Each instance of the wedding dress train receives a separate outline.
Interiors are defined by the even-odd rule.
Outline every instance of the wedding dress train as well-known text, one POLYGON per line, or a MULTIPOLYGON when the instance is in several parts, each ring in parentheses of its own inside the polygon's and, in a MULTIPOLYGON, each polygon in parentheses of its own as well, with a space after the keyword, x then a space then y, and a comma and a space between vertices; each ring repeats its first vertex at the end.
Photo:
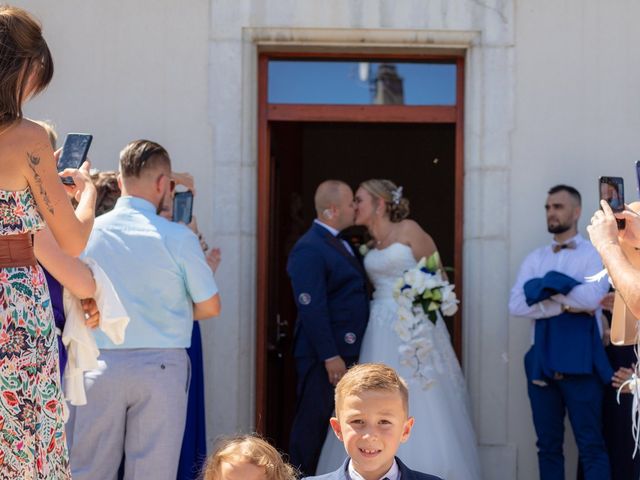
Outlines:
MULTIPOLYGON (((415 417, 415 424, 408 442, 400 447, 398 455, 411 469, 439 476, 447 480, 480 480, 481 474, 476 439, 470 416, 468 397, 464 380, 458 361, 453 350, 446 326, 441 317, 426 333, 433 347, 428 357, 429 367, 428 375, 433 381, 426 390, 413 376, 413 369, 400 364, 398 348, 402 344, 393 327, 397 314, 398 305, 392 295, 395 282, 407 270, 415 266, 417 262, 414 258, 410 247, 401 243, 395 243, 384 249, 373 249, 364 257, 365 268, 375 288, 368 325, 363 341, 359 363, 375 362, 387 364, 395 369, 409 383, 410 401, 409 414, 415 417)), ((318 465, 317 474, 323 474, 337 469, 346 457, 344 448, 329 428, 318 465)))

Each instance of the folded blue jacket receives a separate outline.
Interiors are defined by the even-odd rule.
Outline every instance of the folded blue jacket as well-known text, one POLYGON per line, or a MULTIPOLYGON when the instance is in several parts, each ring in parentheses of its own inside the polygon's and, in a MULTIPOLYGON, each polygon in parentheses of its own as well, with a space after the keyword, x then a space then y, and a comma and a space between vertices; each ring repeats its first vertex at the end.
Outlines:
MULTIPOLYGON (((610 382, 613 372, 606 355, 595 317, 586 313, 573 313, 565 312, 555 317, 536 319, 533 352, 534 358, 528 373, 530 381, 546 381, 554 377, 555 373, 575 375, 596 373, 606 385, 610 382)), ((529 306, 547 299, 556 294, 566 295, 580 283, 573 278, 557 271, 550 271, 544 277, 531 279, 525 283, 524 290, 526 301, 529 306)))

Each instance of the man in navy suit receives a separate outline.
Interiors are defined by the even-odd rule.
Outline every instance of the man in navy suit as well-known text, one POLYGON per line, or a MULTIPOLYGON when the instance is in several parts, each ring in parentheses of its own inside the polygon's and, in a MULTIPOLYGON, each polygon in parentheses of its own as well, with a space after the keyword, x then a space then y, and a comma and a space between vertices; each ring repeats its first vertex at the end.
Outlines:
POLYGON ((579 234, 577 226, 581 211, 581 196, 575 188, 565 185, 558 185, 549 190, 545 207, 549 234, 553 234, 553 242, 535 250, 527 256, 522 264, 510 296, 509 308, 512 315, 531 319, 531 335, 532 345, 525 358, 528 391, 537 439, 540 480, 565 480, 563 448, 565 417, 567 413, 572 427, 587 480, 608 480, 610 476, 609 461, 602 433, 602 404, 605 385, 609 384, 613 373, 606 356, 602 341, 602 329, 595 313, 609 287, 606 279, 587 283, 584 278, 597 274, 602 268, 601 260, 593 245, 579 234))
POLYGON ((297 409, 291 433, 290 446, 290 462, 307 475, 315 472, 334 406, 334 387, 346 371, 347 367, 357 361, 369 313, 369 302, 366 277, 363 267, 348 243, 339 237, 339 232, 353 224, 355 215, 352 190, 345 182, 329 180, 322 183, 316 190, 315 205, 317 216, 312 226, 297 242, 289 255, 287 271, 291 281, 298 314, 295 333, 294 350, 298 380, 297 387, 297 409))

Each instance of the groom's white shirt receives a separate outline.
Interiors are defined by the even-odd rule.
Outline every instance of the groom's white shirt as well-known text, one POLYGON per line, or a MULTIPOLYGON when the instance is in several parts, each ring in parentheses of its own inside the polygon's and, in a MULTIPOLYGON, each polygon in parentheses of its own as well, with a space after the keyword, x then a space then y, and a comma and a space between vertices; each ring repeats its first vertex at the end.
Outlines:
MULTIPOLYGON (((390 480, 400 480, 401 475, 395 458, 389 471, 385 474, 381 476, 379 480, 387 479, 390 480)), ((348 476, 349 480, 366 480, 354 469, 351 459, 348 466, 348 476)))
MULTIPOLYGON (((315 223, 321 226, 330 232, 334 237, 338 237, 338 236, 340 232, 334 228, 322 222, 317 219, 314 219, 314 223, 315 223)), ((353 256, 354 256, 353 250, 352 249, 348 243, 348 242, 343 239, 339 239, 343 244, 348 252, 353 256)))
MULTIPOLYGON (((597 311, 600 307, 600 301, 610 288, 606 277, 595 282, 587 282, 584 278, 597 274, 602 268, 602 262, 599 255, 591 243, 578 234, 567 242, 576 241, 576 249, 563 249, 554 254, 552 247, 555 242, 539 248, 530 253, 522 263, 515 283, 511 291, 509 303, 510 315, 530 318, 532 323, 531 332, 531 343, 534 343, 535 320, 559 315, 562 311, 563 304, 573 308, 597 311), (567 275, 582 283, 575 287, 566 295, 557 294, 550 299, 528 306, 525 299, 524 285, 529 279, 542 277, 547 273, 553 270, 567 275)), ((600 321, 596 322, 602 335, 602 327, 600 321)))

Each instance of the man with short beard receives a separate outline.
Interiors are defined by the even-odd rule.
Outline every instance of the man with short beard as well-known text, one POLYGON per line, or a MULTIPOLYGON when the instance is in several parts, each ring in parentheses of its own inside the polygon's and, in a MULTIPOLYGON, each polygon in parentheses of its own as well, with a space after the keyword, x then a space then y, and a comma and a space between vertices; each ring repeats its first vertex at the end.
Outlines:
POLYGON ((605 385, 609 383, 613 373, 606 356, 602 342, 602 328, 595 314, 601 300, 608 290, 607 279, 589 283, 584 279, 599 272, 603 267, 596 249, 578 233, 577 224, 581 211, 581 196, 575 188, 565 185, 559 185, 550 189, 545 207, 549 234, 554 234, 552 243, 537 249, 528 255, 522 264, 510 295, 509 308, 511 315, 530 318, 532 323, 532 346, 524 358, 529 397, 537 436, 538 460, 541 480, 565 479, 563 449, 565 411, 569 414, 586 480, 606 480, 610 478, 609 461, 602 434, 602 402, 605 385))

